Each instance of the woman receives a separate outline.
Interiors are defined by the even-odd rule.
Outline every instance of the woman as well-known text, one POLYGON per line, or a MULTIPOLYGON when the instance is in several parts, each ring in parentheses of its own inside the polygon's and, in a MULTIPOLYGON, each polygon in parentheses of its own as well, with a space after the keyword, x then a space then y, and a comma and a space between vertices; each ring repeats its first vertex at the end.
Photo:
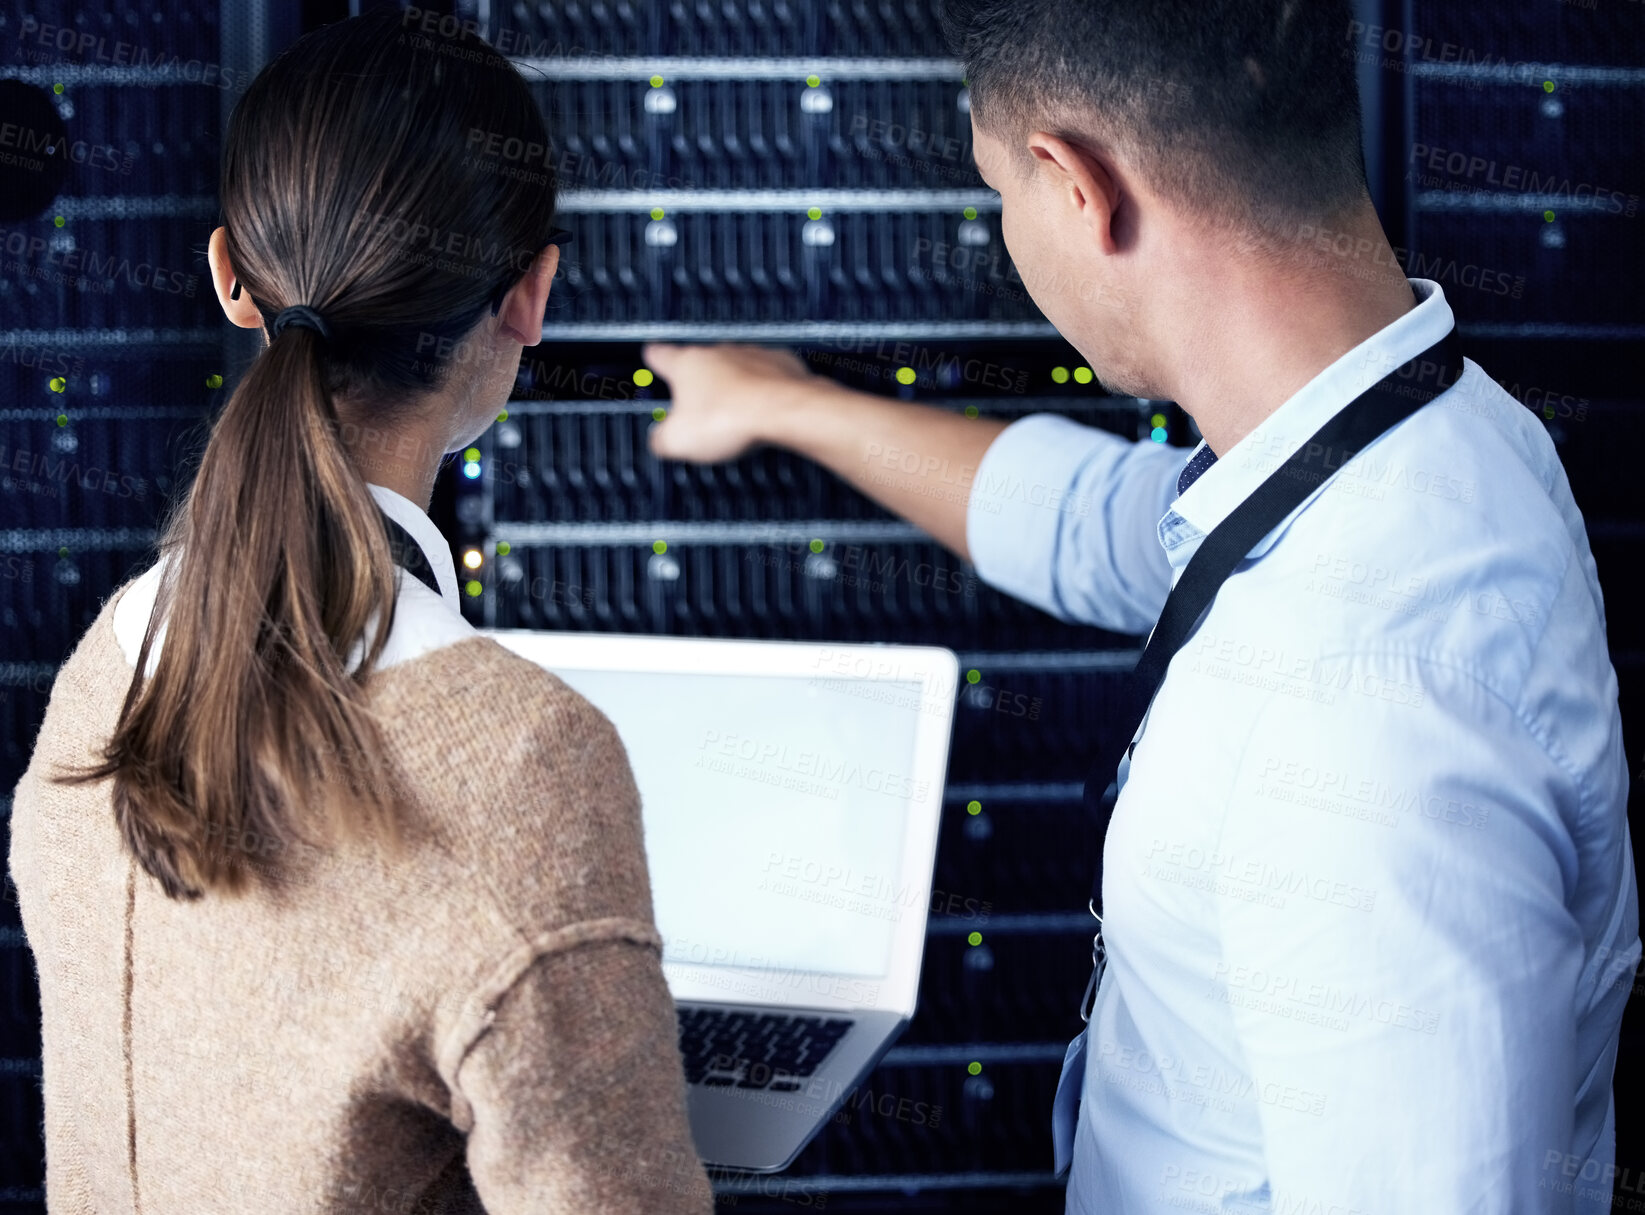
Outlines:
POLYGON ((257 76, 229 122, 221 181, 223 218, 208 251, 219 298, 236 325, 266 328, 268 343, 217 420, 193 485, 162 538, 160 563, 112 596, 59 675, 30 766, 16 791, 10 861, 41 983, 48 1202, 54 1212, 613 1211, 707 1211, 712 1196, 690 1144, 672 1004, 661 972, 634 783, 614 727, 560 680, 479 635, 461 618, 449 548, 424 512, 442 455, 468 445, 505 406, 523 345, 536 345, 558 253, 552 234, 553 181, 505 154, 549 143, 541 117, 515 68, 475 36, 432 32, 389 8, 305 36, 257 76))

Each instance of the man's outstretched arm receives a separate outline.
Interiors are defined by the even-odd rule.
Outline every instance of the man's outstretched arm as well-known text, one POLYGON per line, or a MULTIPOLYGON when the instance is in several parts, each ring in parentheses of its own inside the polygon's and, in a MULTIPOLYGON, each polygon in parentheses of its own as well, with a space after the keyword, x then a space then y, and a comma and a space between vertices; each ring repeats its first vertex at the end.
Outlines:
POLYGON ((985 581, 1062 618, 1135 634, 1151 628, 1169 588, 1170 570, 1157 536, 1157 524, 1174 496, 1183 453, 1157 444, 1132 442, 1046 413, 1008 424, 854 391, 809 372, 793 354, 747 346, 647 346, 644 358, 669 384, 673 399, 668 417, 652 431, 651 449, 660 458, 709 462, 733 459, 759 443, 783 446, 816 461, 971 562, 985 581))
POLYGON ((652 433, 651 450, 661 458, 703 462, 733 459, 757 443, 785 446, 817 462, 967 559, 966 506, 970 479, 991 443, 1007 424, 858 392, 811 372, 790 352, 738 345, 689 347, 649 345, 644 353, 647 364, 668 380, 673 399, 669 415, 652 433))

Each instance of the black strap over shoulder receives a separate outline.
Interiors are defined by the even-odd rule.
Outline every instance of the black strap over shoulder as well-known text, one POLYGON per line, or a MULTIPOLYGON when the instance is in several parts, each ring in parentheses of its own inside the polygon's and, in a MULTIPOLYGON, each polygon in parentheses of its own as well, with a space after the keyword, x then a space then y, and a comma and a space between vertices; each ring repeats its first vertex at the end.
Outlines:
MULTIPOLYGON (((1207 611, 1224 581, 1263 538, 1360 450, 1458 382, 1464 369, 1454 327, 1444 338, 1388 374, 1337 413, 1207 535, 1170 592, 1159 619, 1134 670, 1125 679, 1119 697, 1120 721, 1140 724, 1166 673, 1169 664, 1207 611)), ((1096 757, 1084 787, 1084 803, 1105 836, 1112 807, 1104 804, 1107 787, 1131 745, 1127 735, 1117 748, 1111 747, 1096 757)), ((1101 849, 1092 892, 1092 908, 1101 907, 1101 849)))
POLYGON ((392 560, 431 589, 436 595, 440 595, 440 588, 432 567, 422 548, 404 527, 379 508, 379 515, 387 532, 392 560))

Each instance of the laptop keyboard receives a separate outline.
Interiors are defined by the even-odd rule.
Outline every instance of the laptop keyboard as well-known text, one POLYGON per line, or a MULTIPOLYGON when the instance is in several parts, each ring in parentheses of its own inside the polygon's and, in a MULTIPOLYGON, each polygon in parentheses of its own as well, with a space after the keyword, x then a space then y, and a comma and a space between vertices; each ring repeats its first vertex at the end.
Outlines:
POLYGON ((784 1015, 705 1008, 677 1009, 680 1048, 688 1084, 788 1092, 801 1089, 803 1080, 812 1075, 853 1024, 851 1019, 784 1015))

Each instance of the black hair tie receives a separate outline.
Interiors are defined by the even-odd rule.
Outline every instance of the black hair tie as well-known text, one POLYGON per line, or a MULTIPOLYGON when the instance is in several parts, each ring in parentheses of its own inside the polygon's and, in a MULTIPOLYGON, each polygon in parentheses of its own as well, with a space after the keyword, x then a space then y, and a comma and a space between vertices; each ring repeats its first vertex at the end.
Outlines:
POLYGON ((270 335, 271 341, 279 336, 284 329, 294 326, 310 328, 316 332, 328 343, 332 340, 332 331, 329 325, 317 311, 307 306, 295 305, 282 310, 275 318, 270 326, 270 335))

